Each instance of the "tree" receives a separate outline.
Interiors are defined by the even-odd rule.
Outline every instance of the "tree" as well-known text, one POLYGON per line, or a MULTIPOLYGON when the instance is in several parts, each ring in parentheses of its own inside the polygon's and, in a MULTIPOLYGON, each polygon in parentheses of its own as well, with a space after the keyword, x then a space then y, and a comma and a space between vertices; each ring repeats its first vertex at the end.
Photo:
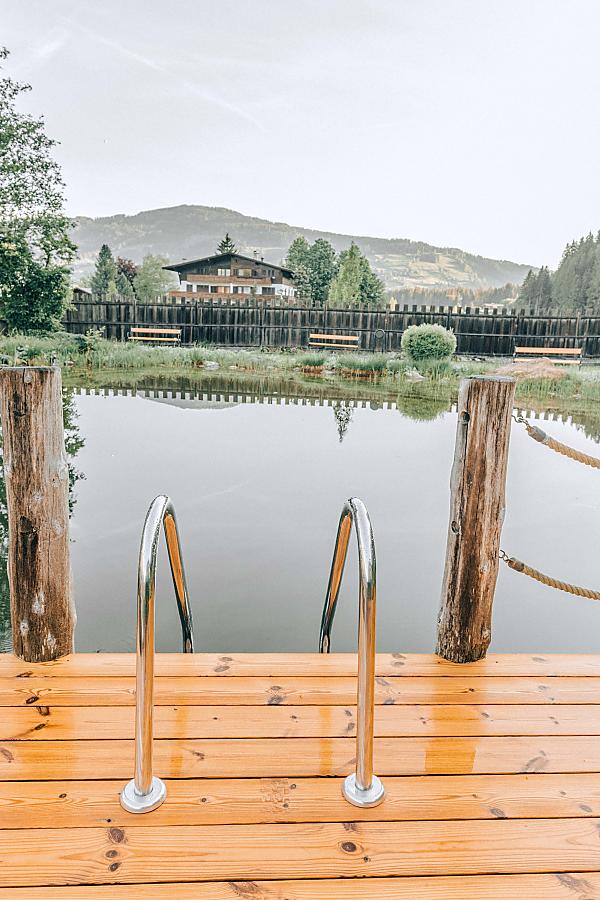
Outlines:
POLYGON ((310 275, 310 245, 304 236, 298 236, 292 243, 289 248, 285 261, 285 265, 293 272, 296 291, 299 298, 310 302, 312 298, 311 282, 310 275))
POLYGON ((528 307, 532 305, 535 292, 537 276, 531 268, 527 274, 519 291, 518 298, 519 302, 528 307))
POLYGON ((384 286, 381 280, 372 270, 367 259, 361 252, 358 246, 352 241, 350 248, 340 254, 337 274, 329 289, 329 303, 343 308, 360 307, 371 307, 380 305, 384 298, 384 286))
POLYGON ((337 263, 335 251, 331 244, 325 239, 317 239, 311 246, 304 236, 300 236, 293 241, 288 250, 286 258, 286 266, 294 272, 294 279, 296 287, 300 296, 314 305, 323 305, 327 300, 330 284, 337 271, 337 263))
POLYGON ((538 311, 546 310, 550 308, 552 304, 552 284, 550 272, 547 266, 543 266, 539 271, 536 279, 534 295, 534 308, 538 311))
POLYGON ((352 241, 350 248, 340 254, 338 272, 329 289, 329 301, 331 305, 343 308, 358 307, 361 303, 361 286, 363 274, 363 268, 361 264, 361 252, 357 245, 352 241))
POLYGON ((127 298, 131 298, 135 297, 135 278, 138 268, 132 260, 118 256, 116 262, 117 271, 116 282, 117 291, 120 296, 127 298))
MULTIPOLYGON (((0 81, 0 306, 10 326, 31 330, 56 326, 61 320, 68 299, 68 265, 74 256, 76 248, 69 236, 71 224, 64 212, 64 187, 59 166, 50 154, 57 142, 45 135, 44 121, 19 112, 16 105, 21 95, 31 90, 30 86, 3 76, 0 81)), ((8 58, 8 50, 0 47, 0 61, 8 58)))
POLYGON ((103 244, 100 249, 96 262, 94 275, 91 280, 91 289, 93 293, 103 298, 112 297, 117 294, 117 277, 118 273, 117 266, 110 248, 107 244, 103 244))
POLYGON ((134 286, 137 298, 141 301, 149 302, 174 287, 176 276, 163 268, 169 262, 165 257, 153 255, 146 255, 138 269, 134 281, 134 286))
POLYGON ((323 306, 327 301, 330 285, 336 274, 338 265, 334 248, 327 240, 321 238, 316 240, 310 248, 309 265, 308 269, 311 286, 311 297, 313 304, 323 306))
POLYGON ((230 236, 228 232, 227 232, 224 237, 219 243, 217 247, 217 253, 219 254, 236 253, 236 246, 230 236))

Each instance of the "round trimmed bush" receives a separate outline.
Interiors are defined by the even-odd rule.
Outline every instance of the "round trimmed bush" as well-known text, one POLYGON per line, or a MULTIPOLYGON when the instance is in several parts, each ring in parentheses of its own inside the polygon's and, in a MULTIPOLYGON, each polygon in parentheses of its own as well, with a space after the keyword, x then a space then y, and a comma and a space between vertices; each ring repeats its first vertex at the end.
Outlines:
POLYGON ((402 334, 401 345, 402 349, 413 361, 449 359, 456 350, 456 338, 453 332, 437 324, 410 325, 402 334))

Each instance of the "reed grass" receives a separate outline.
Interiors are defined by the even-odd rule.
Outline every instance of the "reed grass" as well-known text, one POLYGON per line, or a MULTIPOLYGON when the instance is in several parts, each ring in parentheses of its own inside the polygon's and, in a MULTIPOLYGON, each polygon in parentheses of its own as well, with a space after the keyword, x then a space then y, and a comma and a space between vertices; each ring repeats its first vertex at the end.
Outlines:
MULTIPOLYGON (((455 397, 461 377, 495 372, 502 364, 497 360, 454 359, 450 362, 419 363, 416 368, 425 380, 418 383, 410 378, 415 366, 399 354, 334 353, 322 352, 224 349, 199 345, 179 347, 155 346, 105 340, 92 333, 86 336, 58 332, 48 335, 30 335, 16 334, 0 336, 0 362, 5 365, 26 364, 48 365, 54 363, 69 367, 75 372, 173 372, 197 371, 198 375, 205 369, 234 370, 269 377, 283 374, 289 376, 301 367, 314 368, 325 366, 341 377, 363 374, 378 378, 379 383, 407 396, 421 396, 427 393, 431 398, 455 397)), ((579 367, 570 367, 558 377, 519 377, 516 395, 518 401, 571 401, 581 405, 597 402, 600 398, 600 366, 586 365, 579 367)))

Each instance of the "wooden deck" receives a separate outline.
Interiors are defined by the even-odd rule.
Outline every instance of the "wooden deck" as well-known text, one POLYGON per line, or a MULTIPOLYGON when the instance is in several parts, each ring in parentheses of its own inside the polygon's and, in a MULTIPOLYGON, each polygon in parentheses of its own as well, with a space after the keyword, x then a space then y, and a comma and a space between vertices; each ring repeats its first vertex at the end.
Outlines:
POLYGON ((168 784, 168 801, 152 813, 136 817, 121 810, 118 792, 133 773, 134 657, 126 654, 89 654, 42 665, 28 665, 8 655, 0 660, 0 900, 153 900, 157 898, 220 900, 487 900, 523 896, 530 900, 592 900, 600 897, 600 656, 494 656, 469 666, 455 666, 428 655, 379 655, 378 661, 375 768, 387 788, 383 805, 366 811, 349 806, 341 796, 342 777, 352 771, 355 748, 355 656, 162 654, 157 657, 155 770, 168 784))

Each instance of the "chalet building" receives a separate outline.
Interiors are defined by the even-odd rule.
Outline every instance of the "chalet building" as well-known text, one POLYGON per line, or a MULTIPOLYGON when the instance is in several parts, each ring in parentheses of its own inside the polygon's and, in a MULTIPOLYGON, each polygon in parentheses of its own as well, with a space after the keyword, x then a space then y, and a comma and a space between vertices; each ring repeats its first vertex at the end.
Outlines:
POLYGON ((180 281, 179 288, 169 292, 170 296, 193 299, 222 300, 244 299, 239 295, 254 296, 259 299, 276 298, 283 302, 292 302, 295 296, 293 273, 288 269, 260 259, 244 256, 237 253, 226 253, 164 266, 166 270, 177 272, 180 281))

